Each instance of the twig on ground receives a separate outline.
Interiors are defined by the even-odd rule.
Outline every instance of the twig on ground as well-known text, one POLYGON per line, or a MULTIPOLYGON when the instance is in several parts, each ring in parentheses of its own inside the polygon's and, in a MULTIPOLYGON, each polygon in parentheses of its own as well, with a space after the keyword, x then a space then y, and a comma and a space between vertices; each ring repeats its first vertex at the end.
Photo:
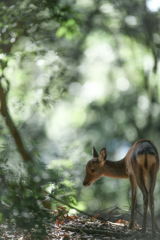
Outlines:
POLYGON ((81 228, 77 228, 65 226, 61 228, 63 229, 61 230, 65 229, 64 230, 76 232, 80 232, 82 231, 89 234, 104 234, 106 236, 113 236, 117 238, 128 237, 129 237, 134 234, 128 233, 121 233, 108 231, 104 230, 92 229, 81 228))

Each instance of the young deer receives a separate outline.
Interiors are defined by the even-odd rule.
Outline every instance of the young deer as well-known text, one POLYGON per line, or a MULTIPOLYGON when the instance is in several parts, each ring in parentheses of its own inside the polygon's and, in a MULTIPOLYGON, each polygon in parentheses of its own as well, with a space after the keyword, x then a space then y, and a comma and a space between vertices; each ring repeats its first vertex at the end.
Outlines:
POLYGON ((93 146, 93 158, 87 163, 86 168, 86 175, 82 185, 86 186, 90 186, 90 184, 96 181, 103 176, 115 178, 122 178, 127 179, 129 178, 131 186, 132 196, 131 216, 131 220, 129 226, 130 229, 132 229, 134 225, 134 212, 136 199, 137 185, 142 192, 143 196, 143 207, 144 211, 142 227, 143 234, 146 230, 146 226, 147 210, 149 204, 151 214, 152 228, 152 233, 155 237, 155 227, 158 231, 157 223, 154 216, 154 199, 153 194, 156 182, 156 178, 159 167, 159 157, 157 149, 155 145, 152 141, 148 140, 139 140, 131 147, 127 154, 123 159, 118 161, 114 161, 106 160, 107 153, 105 148, 101 149, 99 155, 93 146))

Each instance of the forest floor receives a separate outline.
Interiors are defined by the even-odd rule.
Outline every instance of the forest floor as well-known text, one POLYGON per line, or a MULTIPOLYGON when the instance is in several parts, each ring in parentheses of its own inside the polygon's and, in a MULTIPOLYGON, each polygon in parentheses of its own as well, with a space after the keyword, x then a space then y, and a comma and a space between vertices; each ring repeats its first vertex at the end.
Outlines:
MULTIPOLYGON (((42 239, 46 240, 53 239, 67 240, 68 239, 79 239, 94 240, 92 239, 101 240, 99 239, 107 240, 111 239, 112 240, 134 240, 141 239, 143 240, 152 239, 151 228, 147 228, 146 232, 145 234, 141 233, 141 228, 136 222, 132 230, 128 229, 129 222, 124 220, 119 219, 118 221, 114 223, 109 221, 105 222, 97 219, 98 215, 90 218, 86 216, 81 216, 79 217, 75 215, 69 217, 67 210, 63 207, 59 207, 59 212, 64 213, 57 216, 57 220, 49 224, 51 225, 46 227, 50 230, 48 230, 48 236, 38 237, 33 237, 33 233, 35 233, 37 229, 33 229, 31 233, 26 230, 23 230, 15 227, 11 230, 8 230, 6 224, 0 224, 0 240, 10 239, 15 240, 22 240, 35 239, 37 240, 42 239)), ((154 239, 156 240, 160 239, 160 233, 157 233, 154 239)), ((53 211, 51 214, 55 214, 53 211)))

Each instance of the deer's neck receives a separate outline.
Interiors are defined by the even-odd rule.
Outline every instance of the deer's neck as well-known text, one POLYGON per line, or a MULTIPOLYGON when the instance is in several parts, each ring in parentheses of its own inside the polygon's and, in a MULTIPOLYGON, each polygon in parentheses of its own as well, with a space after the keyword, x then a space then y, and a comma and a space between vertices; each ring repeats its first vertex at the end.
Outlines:
POLYGON ((127 170, 126 169, 125 158, 123 159, 118 161, 114 161, 106 160, 104 163, 104 168, 103 168, 104 170, 103 175, 107 177, 118 178, 128 178, 127 170))

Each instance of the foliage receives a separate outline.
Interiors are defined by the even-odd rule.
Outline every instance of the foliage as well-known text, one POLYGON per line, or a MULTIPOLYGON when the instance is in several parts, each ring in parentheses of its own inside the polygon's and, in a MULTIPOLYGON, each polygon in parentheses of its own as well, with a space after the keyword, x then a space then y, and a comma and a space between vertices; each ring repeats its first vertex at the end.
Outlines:
MULTIPOLYGON (((32 159, 32 163, 22 163, 21 157, 18 152, 13 137, 5 124, 5 119, 0 118, 1 184, 1 203, 4 209, 1 216, 1 220, 14 218, 16 222, 23 225, 27 219, 30 229, 34 219, 36 225, 39 218, 43 220, 44 212, 39 205, 39 199, 43 199, 42 189, 53 183, 55 195, 69 199, 75 203, 75 196, 79 209, 97 210, 119 203, 128 205, 127 193, 129 186, 125 180, 118 181, 110 179, 106 180, 101 179, 87 190, 81 187, 84 174, 86 161, 91 158, 90 154, 93 144, 100 150, 103 146, 107 147, 109 158, 119 159, 124 156, 130 146, 138 139, 145 138, 153 140, 159 149, 159 120, 159 67, 160 37, 159 33, 160 11, 149 9, 149 1, 111 1, 95 0, 79 1, 69 0, 65 1, 49 0, 38 1, 22 0, 24 1, 9 0, 0 2, 0 64, 0 82, 4 89, 8 90, 7 101, 8 108, 23 141, 26 151, 32 159), (27 214, 33 213, 34 217, 28 219, 27 214), (4 203, 10 207, 4 208, 4 203)), ((51 205, 55 207, 55 201, 51 205)), ((156 193, 159 191, 157 186, 156 193)), ((46 216, 51 217, 45 212, 46 216)))

